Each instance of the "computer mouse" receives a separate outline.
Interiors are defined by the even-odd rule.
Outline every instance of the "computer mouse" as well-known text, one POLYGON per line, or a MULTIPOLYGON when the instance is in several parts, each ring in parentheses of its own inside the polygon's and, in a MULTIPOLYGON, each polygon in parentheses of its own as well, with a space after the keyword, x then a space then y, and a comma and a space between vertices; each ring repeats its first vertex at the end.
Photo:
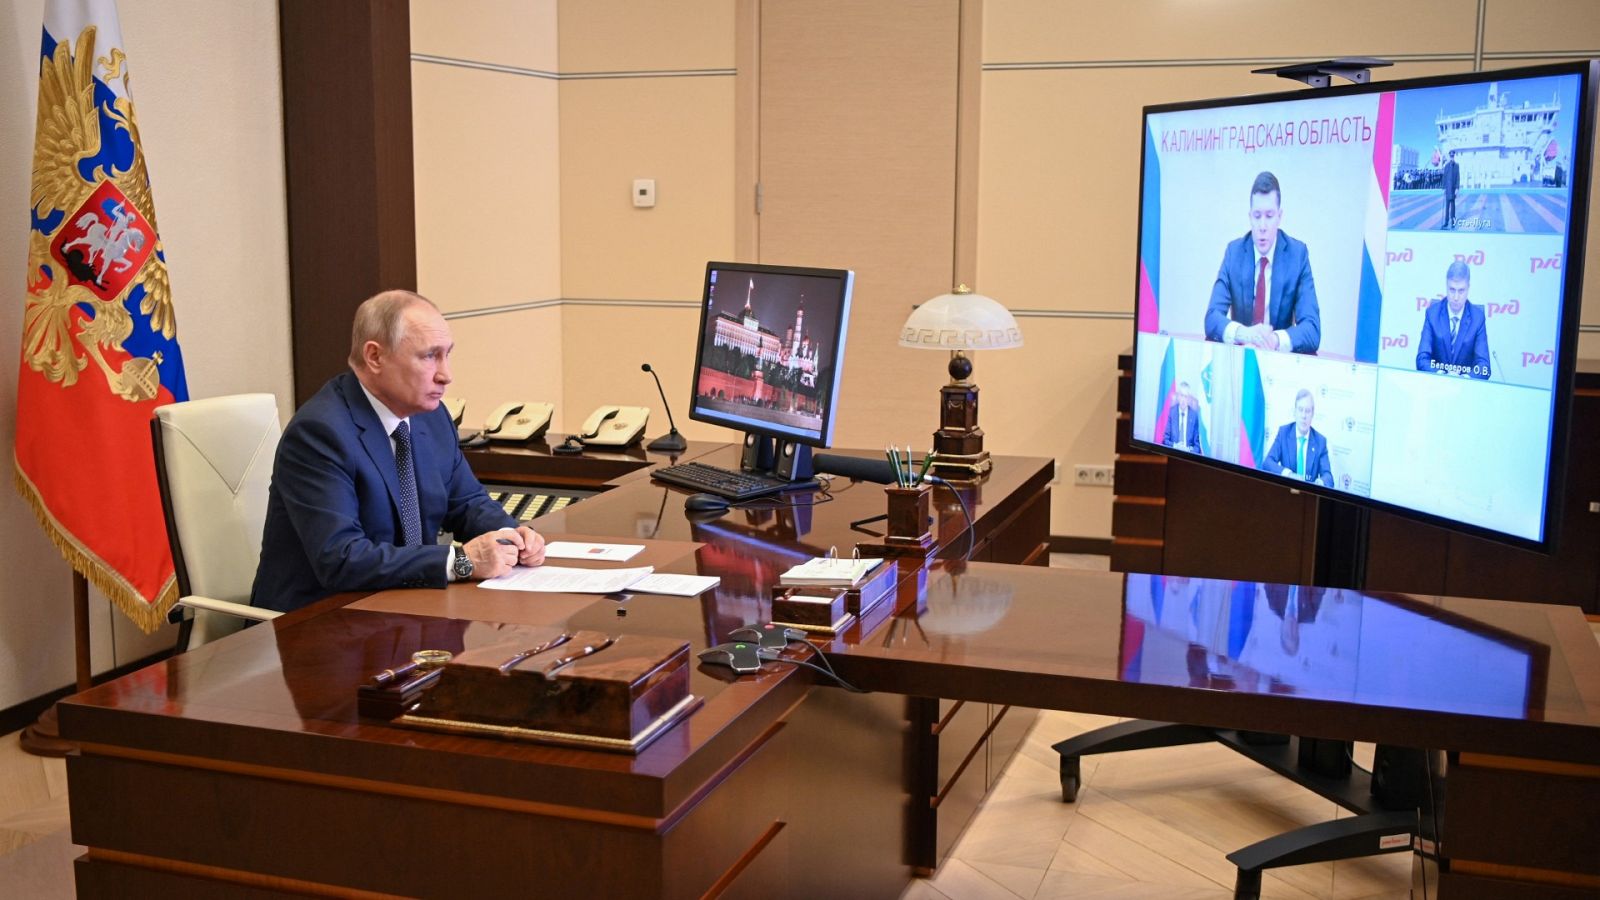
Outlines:
POLYGON ((725 498, 710 493, 697 493, 689 496, 685 499, 685 509, 693 511, 725 511, 731 506, 730 501, 725 498))

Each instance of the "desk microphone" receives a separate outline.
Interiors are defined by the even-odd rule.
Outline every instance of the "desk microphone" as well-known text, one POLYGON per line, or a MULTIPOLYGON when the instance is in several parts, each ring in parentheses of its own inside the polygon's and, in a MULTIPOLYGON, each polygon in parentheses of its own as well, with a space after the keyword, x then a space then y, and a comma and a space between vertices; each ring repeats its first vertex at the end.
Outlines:
POLYGON ((658 376, 648 362, 641 365, 642 371, 652 374, 663 402, 663 406, 669 419, 670 430, 668 434, 659 437, 651 441, 646 445, 646 450, 669 453, 683 453, 687 448, 686 440, 677 429, 658 376))

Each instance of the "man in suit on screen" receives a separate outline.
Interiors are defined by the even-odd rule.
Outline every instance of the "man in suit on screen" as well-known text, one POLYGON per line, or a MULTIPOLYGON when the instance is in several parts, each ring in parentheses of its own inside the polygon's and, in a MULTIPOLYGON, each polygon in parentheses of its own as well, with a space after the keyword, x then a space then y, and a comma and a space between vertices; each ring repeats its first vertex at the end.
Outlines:
POLYGON ((1445 205, 1443 228, 1448 229, 1453 229, 1457 227, 1456 202, 1460 184, 1459 164, 1455 161, 1456 151, 1451 150, 1447 162, 1442 171, 1442 182, 1445 205))
POLYGON ((1311 391, 1302 388, 1295 396, 1295 420, 1281 427, 1261 465, 1263 470, 1310 482, 1316 482, 1331 488, 1334 484, 1330 465, 1326 437, 1311 427, 1315 411, 1315 404, 1311 391))
POLYGON ((1447 269, 1444 302, 1435 301, 1426 309, 1416 362, 1417 370, 1488 380, 1491 372, 1486 330, 1486 317, 1483 308, 1468 299, 1471 274, 1469 265, 1457 259, 1447 269))
POLYGON ((1180 382, 1176 389, 1174 401, 1168 415, 1162 442, 1166 446, 1194 453, 1200 452, 1199 429, 1197 406, 1191 388, 1187 382, 1180 382))
POLYGON ((1306 245, 1280 230, 1283 213, 1279 180, 1270 172, 1261 172, 1252 185, 1249 210, 1250 232, 1227 245, 1205 316, 1205 336, 1210 340, 1274 350, 1315 354, 1320 344, 1320 313, 1306 245))

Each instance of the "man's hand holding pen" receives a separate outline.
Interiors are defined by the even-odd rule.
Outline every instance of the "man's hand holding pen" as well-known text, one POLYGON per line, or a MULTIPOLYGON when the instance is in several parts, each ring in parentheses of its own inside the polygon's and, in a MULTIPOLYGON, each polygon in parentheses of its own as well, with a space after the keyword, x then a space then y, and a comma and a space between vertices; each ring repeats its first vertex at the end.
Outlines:
POLYGON ((518 554, 517 565, 528 567, 541 565, 544 561, 546 543, 544 538, 531 528, 525 525, 520 525, 515 530, 516 535, 520 536, 522 540, 518 554))
POLYGON ((517 564, 525 539, 517 532, 507 529, 483 534, 462 545, 462 550, 472 562, 471 578, 486 579, 507 573, 517 564))

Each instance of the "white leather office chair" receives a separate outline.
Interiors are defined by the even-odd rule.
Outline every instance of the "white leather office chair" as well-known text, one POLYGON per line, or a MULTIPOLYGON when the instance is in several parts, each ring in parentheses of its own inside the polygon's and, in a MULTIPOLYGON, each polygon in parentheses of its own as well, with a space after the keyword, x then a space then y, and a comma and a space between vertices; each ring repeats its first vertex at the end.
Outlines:
POLYGON ((269 394, 242 394, 172 404, 157 408, 151 426, 159 488, 184 616, 178 651, 216 639, 243 627, 246 620, 266 621, 280 613, 247 605, 259 558, 272 468, 281 430, 275 398, 269 394))

